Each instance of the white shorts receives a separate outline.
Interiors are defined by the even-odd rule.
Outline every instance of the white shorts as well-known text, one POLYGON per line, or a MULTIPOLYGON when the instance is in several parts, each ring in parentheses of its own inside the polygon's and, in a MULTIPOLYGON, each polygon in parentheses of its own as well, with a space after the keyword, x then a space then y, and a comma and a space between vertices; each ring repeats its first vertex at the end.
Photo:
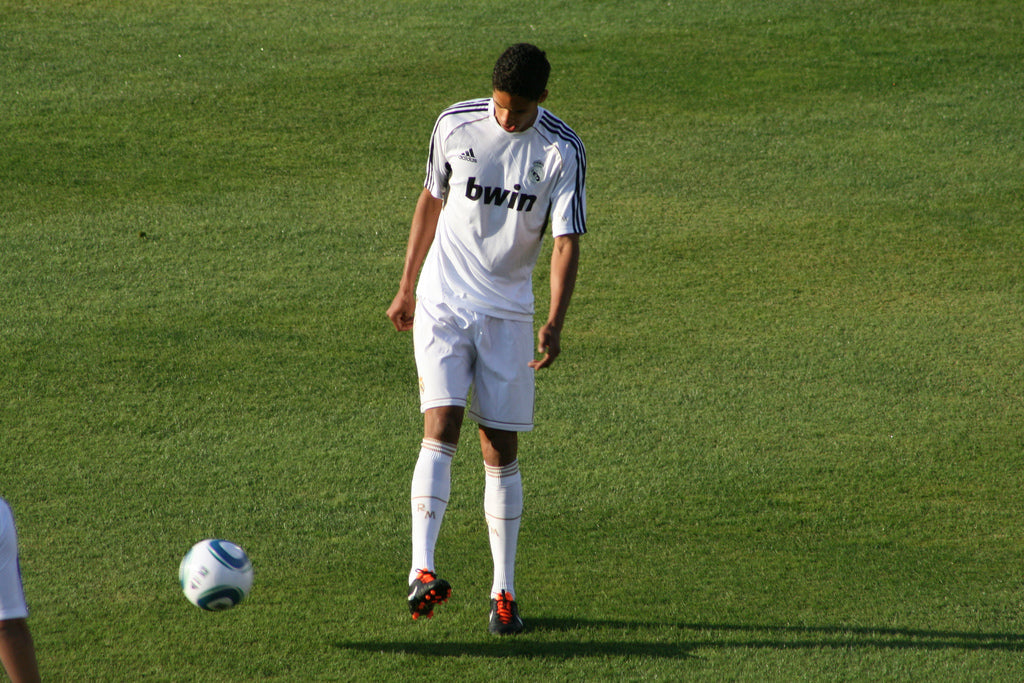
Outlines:
POLYGON ((13 517, 9 506, 6 501, 0 498, 0 621, 4 620, 26 618, 28 613, 20 575, 18 558, 17 539, 13 517))
POLYGON ((444 406, 470 406, 469 418, 483 426, 510 431, 530 431, 533 427, 534 397, 534 369, 528 366, 533 357, 533 337, 532 322, 497 318, 467 310, 454 309, 445 304, 419 299, 414 320, 414 349, 419 378, 421 411, 444 406), (472 401, 466 400, 472 386, 472 401))

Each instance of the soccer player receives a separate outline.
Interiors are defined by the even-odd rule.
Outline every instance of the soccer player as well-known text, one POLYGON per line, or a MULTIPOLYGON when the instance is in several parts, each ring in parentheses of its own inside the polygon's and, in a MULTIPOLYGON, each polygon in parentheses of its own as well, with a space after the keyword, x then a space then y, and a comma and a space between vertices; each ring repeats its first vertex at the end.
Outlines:
POLYGON ((0 658, 9 677, 14 683, 35 682, 40 680, 33 641, 27 623, 28 613, 19 570, 17 539, 12 512, 7 502, 0 497, 0 658))
POLYGON ((561 333, 577 276, 580 236, 586 232, 584 146, 571 128, 544 108, 550 65, 544 52, 530 44, 516 44, 503 53, 494 66, 491 97, 460 102, 444 110, 436 121, 430 142, 424 187, 415 208, 398 292, 386 313, 398 331, 412 330, 425 430, 411 485, 412 531, 412 565, 408 600, 413 619, 432 616, 434 607, 450 598, 451 586, 435 572, 434 551, 450 493, 450 469, 466 409, 478 428, 485 470, 484 506, 493 563, 489 631, 503 636, 524 630, 515 596, 514 570, 524 491, 518 461, 518 434, 533 429, 534 371, 549 367, 561 352, 561 333), (553 236, 549 312, 537 335, 539 359, 534 357, 532 273, 546 232, 553 236))

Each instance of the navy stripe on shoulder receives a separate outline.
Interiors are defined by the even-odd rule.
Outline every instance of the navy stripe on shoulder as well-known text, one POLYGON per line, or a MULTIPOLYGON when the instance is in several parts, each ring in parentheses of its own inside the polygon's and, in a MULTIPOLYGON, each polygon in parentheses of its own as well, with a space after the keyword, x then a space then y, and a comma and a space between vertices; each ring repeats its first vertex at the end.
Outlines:
POLYGON ((454 114, 479 112, 488 110, 489 100, 486 98, 471 100, 457 103, 450 106, 441 112, 441 117, 454 114))
POLYGON ((581 140, 572 129, 559 119, 546 111, 540 122, 540 126, 557 137, 564 140, 574 147, 582 163, 585 164, 585 149, 581 140))

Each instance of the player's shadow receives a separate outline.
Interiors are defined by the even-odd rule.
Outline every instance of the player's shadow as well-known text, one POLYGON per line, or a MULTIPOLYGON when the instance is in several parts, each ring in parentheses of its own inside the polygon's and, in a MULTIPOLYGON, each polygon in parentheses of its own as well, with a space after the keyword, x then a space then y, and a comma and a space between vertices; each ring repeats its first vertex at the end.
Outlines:
POLYGON ((696 650, 763 649, 786 650, 833 648, 840 649, 860 648, 933 651, 938 650, 1024 652, 1024 634, 838 626, 806 627, 741 624, 689 623, 666 623, 560 618, 535 618, 528 622, 529 630, 520 637, 496 638, 486 642, 401 641, 397 642, 336 642, 337 648, 372 652, 412 654, 439 657, 496 657, 519 656, 563 659, 594 656, 638 656, 655 658, 682 659, 693 657, 696 650))
POLYGON ((701 640, 701 646, 720 649, 739 648, 790 649, 849 648, 940 650, 1024 652, 1024 634, 996 632, 974 632, 918 629, 837 626, 809 627, 758 625, 681 623, 676 625, 679 629, 696 634, 705 634, 707 641, 701 640))

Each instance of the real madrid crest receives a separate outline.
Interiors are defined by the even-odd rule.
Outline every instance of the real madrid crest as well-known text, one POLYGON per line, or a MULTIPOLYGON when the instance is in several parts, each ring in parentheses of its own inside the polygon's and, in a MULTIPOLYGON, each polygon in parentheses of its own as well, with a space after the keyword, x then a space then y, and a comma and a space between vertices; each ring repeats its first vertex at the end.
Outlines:
POLYGON ((544 166, 542 161, 534 161, 529 172, 529 177, 531 181, 535 183, 539 183, 542 179, 542 174, 544 166))

